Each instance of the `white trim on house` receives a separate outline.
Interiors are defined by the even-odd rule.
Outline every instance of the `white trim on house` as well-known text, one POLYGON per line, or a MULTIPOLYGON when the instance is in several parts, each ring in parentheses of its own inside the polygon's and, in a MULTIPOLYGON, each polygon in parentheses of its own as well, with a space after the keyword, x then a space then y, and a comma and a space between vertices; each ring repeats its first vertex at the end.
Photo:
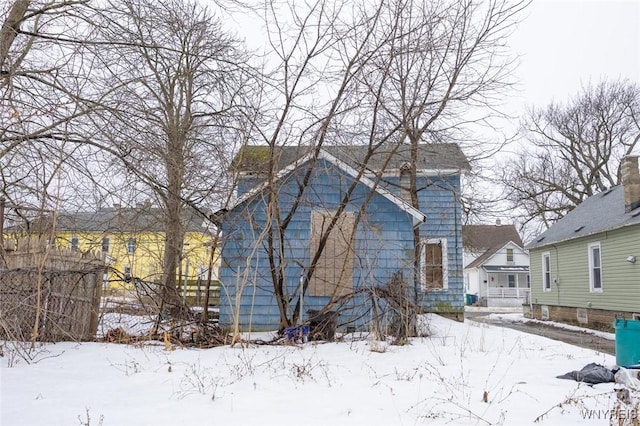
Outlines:
POLYGON ((600 242, 594 242, 588 244, 588 253, 589 275, 589 291, 592 293, 599 293, 603 292, 603 283, 602 266, 601 247, 600 242), (597 263, 595 256, 595 249, 597 249, 597 263), (597 278, 595 273, 596 269, 598 273, 597 278))
POLYGON ((423 292, 430 291, 441 291, 448 290, 448 241, 446 237, 440 238, 422 238, 420 241, 420 258, 419 256, 420 264, 420 284, 423 292), (443 282, 442 288, 437 288, 427 287, 426 282, 426 277, 424 272, 426 267, 426 260, 424 254, 424 249, 427 244, 441 244, 442 264, 443 274, 442 278, 443 282))
MULTIPOLYGON (((421 176, 451 176, 460 174, 460 175, 464 174, 465 170, 461 169, 419 169, 415 172, 421 176)), ((387 169, 382 173, 382 177, 396 177, 400 175, 402 169, 387 169)), ((375 173, 367 171, 364 175, 375 177, 375 173)))
POLYGON ((551 281, 552 283, 551 274, 551 254, 549 251, 541 253, 542 287, 543 292, 551 292, 551 281))

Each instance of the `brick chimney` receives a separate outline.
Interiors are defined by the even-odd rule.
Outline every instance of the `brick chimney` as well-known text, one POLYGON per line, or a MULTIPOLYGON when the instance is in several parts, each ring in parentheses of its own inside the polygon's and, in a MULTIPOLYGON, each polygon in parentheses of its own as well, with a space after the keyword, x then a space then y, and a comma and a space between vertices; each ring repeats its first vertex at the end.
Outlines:
POLYGON ((627 156, 622 159, 621 170, 622 183, 624 191, 625 212, 629 212, 640 206, 640 174, 638 164, 638 156, 627 156))

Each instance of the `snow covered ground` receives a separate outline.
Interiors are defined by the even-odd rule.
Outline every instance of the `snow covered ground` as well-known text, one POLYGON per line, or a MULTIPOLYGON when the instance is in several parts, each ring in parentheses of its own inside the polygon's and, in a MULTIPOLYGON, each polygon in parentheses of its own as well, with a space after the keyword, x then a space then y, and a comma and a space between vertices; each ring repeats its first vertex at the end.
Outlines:
POLYGON ((619 413, 612 412, 618 401, 615 390, 621 386, 613 383, 589 385, 555 377, 594 362, 609 367, 615 366, 615 357, 552 340, 507 329, 473 322, 458 323, 438 316, 427 316, 432 336, 414 339, 406 346, 392 346, 357 336, 346 336, 342 342, 276 346, 254 345, 205 349, 167 348, 161 344, 129 345, 101 343, 66 343, 48 344, 36 351, 37 357, 29 364, 17 355, 12 344, 5 343, 0 372, 0 425, 20 425, 309 425, 410 425, 421 424, 490 425, 575 425, 598 425, 639 416, 636 405, 624 405, 619 413))

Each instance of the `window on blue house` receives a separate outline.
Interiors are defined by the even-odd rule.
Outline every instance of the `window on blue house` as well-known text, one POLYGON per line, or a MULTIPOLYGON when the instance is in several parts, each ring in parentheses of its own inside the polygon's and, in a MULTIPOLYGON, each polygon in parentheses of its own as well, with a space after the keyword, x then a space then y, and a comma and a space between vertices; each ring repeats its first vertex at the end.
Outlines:
POLYGON ((420 280, 423 291, 448 289, 447 256, 447 242, 446 238, 438 238, 430 239, 423 239, 420 244, 420 280))
POLYGON ((310 264, 318 253, 317 262, 309 284, 309 296, 326 296, 335 297, 344 295, 353 291, 354 249, 352 240, 355 218, 353 212, 343 212, 329 233, 329 226, 335 216, 335 212, 319 211, 312 211, 311 220, 310 264))

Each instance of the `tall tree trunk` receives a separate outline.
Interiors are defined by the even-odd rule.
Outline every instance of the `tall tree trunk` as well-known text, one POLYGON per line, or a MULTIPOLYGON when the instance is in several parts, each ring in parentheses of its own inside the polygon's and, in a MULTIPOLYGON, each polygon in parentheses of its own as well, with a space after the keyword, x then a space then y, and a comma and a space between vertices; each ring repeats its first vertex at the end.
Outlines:
POLYGON ((184 230, 181 220, 183 203, 180 196, 183 183, 184 165, 182 161, 181 143, 176 141, 169 141, 167 167, 167 187, 165 221, 165 230, 166 238, 164 250, 163 277, 163 287, 164 302, 169 304, 173 314, 179 314, 183 306, 177 287, 176 272, 181 261, 184 241, 184 230))
POLYGON ((30 0, 16 0, 12 6, 0 30, 0 76, 11 72, 7 63, 8 54, 19 29, 21 23, 30 4, 30 0))

